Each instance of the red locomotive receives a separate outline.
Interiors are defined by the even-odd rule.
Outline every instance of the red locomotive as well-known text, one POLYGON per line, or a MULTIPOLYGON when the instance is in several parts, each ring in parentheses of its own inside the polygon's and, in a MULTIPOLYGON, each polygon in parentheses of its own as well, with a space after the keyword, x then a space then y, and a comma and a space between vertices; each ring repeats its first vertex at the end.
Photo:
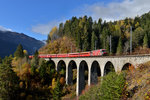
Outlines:
MULTIPOLYGON (((85 52, 74 53, 62 54, 41 54, 40 53, 39 58, 60 58, 73 57, 84 57, 97 56, 102 56, 107 54, 106 50, 104 49, 98 49, 100 50, 96 50, 85 52)), ((29 56, 29 58, 33 58, 33 56, 29 56)))

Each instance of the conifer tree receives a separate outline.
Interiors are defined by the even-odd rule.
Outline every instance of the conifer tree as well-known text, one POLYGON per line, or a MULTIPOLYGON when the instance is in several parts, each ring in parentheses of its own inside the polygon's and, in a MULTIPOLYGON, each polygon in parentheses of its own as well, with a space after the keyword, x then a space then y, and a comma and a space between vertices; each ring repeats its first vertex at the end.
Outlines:
POLYGON ((82 48, 81 37, 81 32, 79 28, 77 30, 76 42, 78 49, 81 49, 82 48))
POLYGON ((87 29, 87 26, 84 26, 84 34, 82 35, 83 45, 83 51, 85 51, 89 50, 90 43, 89 43, 88 39, 88 35, 89 33, 87 29))
POLYGON ((15 57, 20 58, 24 57, 23 48, 21 44, 19 44, 14 54, 15 57))
POLYGON ((62 37, 63 35, 63 30, 64 28, 63 23, 60 23, 59 26, 59 30, 58 35, 62 37))
POLYGON ((117 54, 121 54, 123 50, 122 49, 122 38, 120 37, 118 42, 117 53, 117 54))
POLYGON ((47 37, 46 43, 47 41, 47 45, 51 40, 51 38, 49 34, 47 37))
POLYGON ((105 44, 106 42, 106 49, 109 54, 110 52, 110 44, 109 37, 107 37, 105 44))
POLYGON ((12 68, 10 67, 6 64, 0 64, 0 96, 1 100, 14 100, 14 99, 18 100, 20 99, 16 96, 18 96, 17 92, 19 89, 19 84, 18 86, 19 82, 19 79, 16 74, 17 73, 13 72, 12 68))
POLYGON ((143 40, 143 48, 148 48, 148 37, 146 33, 143 40))
POLYGON ((34 64, 36 67, 39 63, 39 59, 38 55, 39 55, 38 51, 36 49, 34 56, 34 60, 35 60, 34 64))
POLYGON ((61 98, 60 99, 61 95, 61 86, 59 80, 57 80, 56 85, 55 89, 54 87, 53 98, 55 100, 60 100, 61 98))
POLYGON ((94 31, 92 32, 91 45, 91 50, 94 50, 95 48, 95 42, 97 39, 94 31))

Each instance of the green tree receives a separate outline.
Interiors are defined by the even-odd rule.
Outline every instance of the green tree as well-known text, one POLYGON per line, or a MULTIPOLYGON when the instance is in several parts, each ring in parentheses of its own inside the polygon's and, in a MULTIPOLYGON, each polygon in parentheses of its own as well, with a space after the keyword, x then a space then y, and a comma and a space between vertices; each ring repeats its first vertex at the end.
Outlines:
POLYGON ((34 66, 38 66, 39 64, 39 56, 38 58, 39 54, 37 50, 36 50, 34 54, 34 59, 33 57, 34 60, 33 64, 34 66))
POLYGON ((50 43, 51 39, 50 35, 48 35, 47 38, 46 42, 48 43, 46 44, 50 43))
POLYGON ((110 52, 110 44, 109 37, 107 35, 106 44, 106 49, 109 54, 110 52))
POLYGON ((125 74, 123 73, 117 74, 114 72, 109 72, 111 73, 107 73, 109 74, 103 77, 103 81, 94 86, 87 91, 79 97, 79 100, 120 100, 124 89, 125 83, 125 74))
POLYGON ((31 65, 31 74, 34 75, 36 74, 36 67, 33 65, 31 65))
POLYGON ((0 99, 5 100, 11 100, 18 99, 17 93, 18 95, 19 93, 17 92, 19 88, 18 83, 19 85, 19 78, 17 76, 9 66, 5 64, 1 64, 0 67, 0 99))
POLYGON ((2 60, 2 64, 4 64, 10 67, 11 67, 11 63, 13 58, 11 54, 8 58, 7 56, 2 60))
POLYGON ((90 46, 88 39, 89 31, 88 33, 87 26, 84 26, 84 34, 82 35, 83 47, 83 51, 85 51, 89 50, 89 46, 90 46))
POLYGON ((146 33, 143 40, 143 48, 148 48, 148 37, 146 33))
POLYGON ((64 25, 64 31, 63 31, 65 35, 69 36, 70 38, 71 34, 71 21, 69 20, 68 19, 64 25))
POLYGON ((56 100, 60 100, 61 94, 61 86, 59 80, 60 79, 57 79, 56 86, 54 89, 53 95, 53 99, 56 100))
POLYGON ((105 26, 105 28, 103 28, 102 35, 101 34, 100 39, 102 43, 102 48, 106 49, 106 45, 107 39, 108 30, 105 26))
POLYGON ((60 22, 59 27, 58 35, 62 37, 64 35, 63 28, 64 30, 64 26, 62 22, 61 24, 60 22))
POLYGON ((19 44, 14 54, 15 57, 19 58, 23 58, 24 57, 23 48, 21 44, 19 44))
POLYGON ((122 50, 123 52, 122 47, 122 38, 120 36, 118 43, 117 50, 117 54, 122 54, 122 50))
POLYGON ((103 19, 99 18, 98 23, 98 33, 101 34, 102 28, 102 20, 103 19))
POLYGON ((144 36, 144 32, 142 28, 140 27, 138 27, 138 29, 137 27, 133 33, 133 44, 134 46, 138 46, 142 45, 144 36))
POLYGON ((45 61, 42 61, 42 63, 39 70, 39 73, 42 79, 43 78, 46 76, 46 68, 47 66, 45 61))
POLYGON ((120 100, 120 98, 122 94, 125 84, 125 79, 124 75, 125 77, 124 73, 117 74, 114 72, 110 72, 109 74, 104 77, 100 88, 100 93, 98 94, 100 99, 101 100, 120 100))
POLYGON ((91 43, 91 50, 94 50, 95 48, 95 43, 97 40, 97 38, 94 31, 92 32, 92 36, 91 40, 92 38, 91 43))
POLYGON ((96 35, 98 37, 97 40, 98 40, 97 44, 97 48, 103 48, 101 46, 101 42, 100 38, 102 33, 102 20, 103 19, 99 18, 97 26, 98 28, 96 35))
MULTIPOLYGON (((81 31, 79 26, 77 30, 78 32, 77 33, 76 42, 78 49, 83 49, 82 48, 81 35, 81 31)), ((79 51, 80 50, 78 50, 78 51, 79 51)))

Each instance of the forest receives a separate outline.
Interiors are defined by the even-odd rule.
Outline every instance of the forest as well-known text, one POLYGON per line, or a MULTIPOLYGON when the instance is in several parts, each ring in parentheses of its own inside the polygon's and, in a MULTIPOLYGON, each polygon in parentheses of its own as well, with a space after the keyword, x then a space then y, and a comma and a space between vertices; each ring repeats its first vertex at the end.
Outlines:
MULTIPOLYGON (((54 26, 50 32, 49 31, 47 42, 48 45, 42 48, 40 53, 52 53, 50 52, 52 51, 47 49, 48 48, 50 49, 53 44, 57 47, 56 45, 60 43, 58 42, 57 44, 55 40, 59 39, 64 37, 68 39, 72 39, 70 45, 70 46, 74 45, 73 46, 75 50, 71 51, 70 49, 70 51, 63 49, 60 50, 56 52, 52 52, 53 53, 62 53, 73 52, 88 51, 96 49, 102 49, 100 48, 106 49, 109 54, 118 54, 116 55, 125 54, 129 54, 130 46, 130 38, 131 28, 132 30, 132 50, 134 51, 141 49, 145 49, 150 47, 150 40, 149 42, 150 34, 150 13, 147 13, 141 16, 137 16, 133 19, 134 18, 126 18, 123 20, 106 22, 106 20, 102 20, 100 17, 98 21, 93 21, 92 17, 87 17, 87 16, 76 18, 78 17, 72 17, 69 21, 68 19, 65 23, 61 23, 60 22, 59 27, 54 26), (111 46, 110 45, 110 36, 111 38, 111 46), (111 50, 110 52, 110 46, 111 50)), ((59 45, 60 49, 62 45, 59 45)))
POLYGON ((34 57, 33 59, 29 59, 29 56, 27 51, 23 49, 22 45, 18 45, 18 46, 14 54, 4 58, 5 59, 0 59, 0 99, 3 100, 48 100, 53 98, 53 100, 60 100, 60 98, 70 92, 66 87, 65 80, 65 70, 63 69, 60 71, 56 72, 55 67, 53 62, 48 62, 43 59, 38 58, 38 51, 35 52, 34 57))

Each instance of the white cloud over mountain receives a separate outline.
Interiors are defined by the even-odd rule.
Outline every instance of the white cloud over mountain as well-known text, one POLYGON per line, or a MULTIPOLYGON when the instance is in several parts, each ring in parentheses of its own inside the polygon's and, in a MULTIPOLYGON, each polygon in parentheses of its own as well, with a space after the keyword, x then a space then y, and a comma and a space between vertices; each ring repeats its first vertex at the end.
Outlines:
POLYGON ((6 28, 2 26, 0 26, 0 30, 3 31, 12 31, 12 29, 6 28))

